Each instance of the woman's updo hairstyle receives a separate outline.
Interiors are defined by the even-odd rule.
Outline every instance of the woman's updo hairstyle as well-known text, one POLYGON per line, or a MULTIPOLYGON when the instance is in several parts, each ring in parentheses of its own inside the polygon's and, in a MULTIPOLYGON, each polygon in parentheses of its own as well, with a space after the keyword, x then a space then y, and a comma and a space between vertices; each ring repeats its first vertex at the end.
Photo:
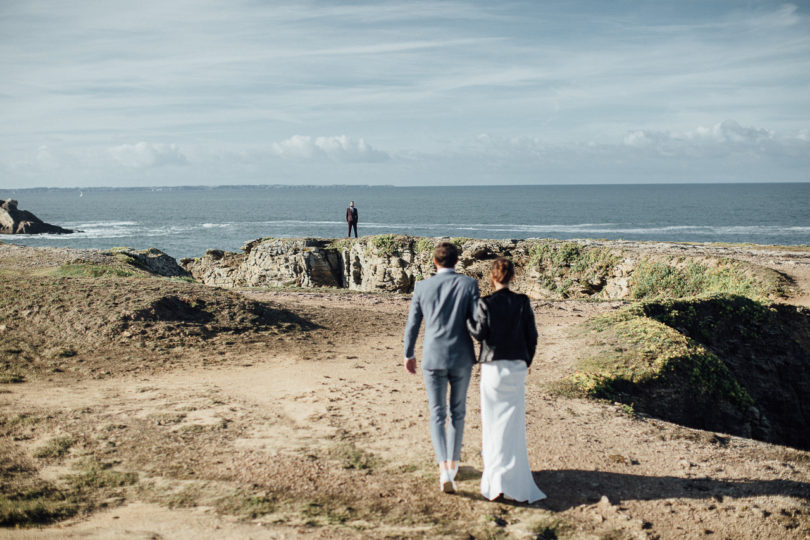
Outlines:
POLYGON ((514 267, 512 262, 508 259, 504 257, 497 257, 492 263, 490 273, 490 277, 492 280, 505 285, 509 283, 514 276, 514 267))

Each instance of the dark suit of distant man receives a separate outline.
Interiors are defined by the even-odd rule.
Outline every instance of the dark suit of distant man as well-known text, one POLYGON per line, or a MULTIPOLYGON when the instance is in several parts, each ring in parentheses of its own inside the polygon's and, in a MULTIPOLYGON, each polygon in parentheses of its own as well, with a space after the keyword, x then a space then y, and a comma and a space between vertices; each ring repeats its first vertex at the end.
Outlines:
POLYGON ((351 236, 352 229, 354 229, 354 232, 356 239, 358 235, 357 231, 358 213, 357 209, 354 205, 354 201, 351 201, 349 206, 346 211, 346 219, 348 226, 348 232, 347 237, 351 236))

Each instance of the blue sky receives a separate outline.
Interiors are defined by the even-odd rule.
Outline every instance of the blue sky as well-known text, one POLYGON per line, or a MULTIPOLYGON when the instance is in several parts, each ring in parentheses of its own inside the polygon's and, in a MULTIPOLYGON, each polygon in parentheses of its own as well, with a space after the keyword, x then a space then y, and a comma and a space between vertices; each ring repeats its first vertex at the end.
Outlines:
POLYGON ((375 184, 420 185, 651 182, 810 181, 810 4, 756 1, 676 1, 375 2, 153 1, 107 0, 69 1, 5 0, 0 7, 0 188, 257 184, 375 184))

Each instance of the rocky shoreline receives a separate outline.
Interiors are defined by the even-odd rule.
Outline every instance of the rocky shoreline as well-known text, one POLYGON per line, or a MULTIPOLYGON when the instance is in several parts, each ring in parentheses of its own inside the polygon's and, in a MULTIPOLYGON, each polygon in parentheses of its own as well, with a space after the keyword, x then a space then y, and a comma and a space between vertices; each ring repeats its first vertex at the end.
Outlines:
MULTIPOLYGON (((708 269, 725 268, 732 260, 737 266, 735 270, 756 280, 772 282, 773 295, 791 284, 762 263, 768 261, 810 267, 810 250, 790 247, 589 240, 498 240, 452 239, 460 248, 459 271, 479 279, 482 290, 487 290, 488 261, 500 255, 512 258, 518 268, 513 288, 536 299, 588 298, 617 299, 631 298, 635 294, 633 277, 640 265, 652 263, 681 270, 694 263, 708 269)), ((208 285, 228 288, 243 287, 329 287, 368 292, 412 292, 415 282, 433 274, 432 249, 438 239, 393 235, 384 235, 357 239, 258 239, 244 245, 241 253, 208 250, 203 257, 181 260, 179 264, 197 280, 208 285)))

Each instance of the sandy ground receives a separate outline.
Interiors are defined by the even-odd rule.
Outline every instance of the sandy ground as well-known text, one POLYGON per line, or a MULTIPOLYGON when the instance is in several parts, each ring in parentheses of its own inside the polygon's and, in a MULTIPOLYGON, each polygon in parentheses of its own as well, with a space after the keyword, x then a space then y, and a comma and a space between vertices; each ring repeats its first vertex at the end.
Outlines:
MULTIPOLYGON (((401 341, 409 300, 406 296, 337 293, 244 291, 247 297, 284 306, 320 325, 320 329, 283 339, 239 348, 215 365, 91 379, 56 377, 1 387, 0 412, 7 416, 23 412, 50 418, 34 427, 22 444, 30 450, 58 434, 69 433, 83 441, 64 458, 42 467, 41 477, 57 480, 83 452, 107 456, 119 469, 139 472, 140 480, 104 509, 41 529, 0 529, 0 538, 313 538, 416 537, 499 538, 810 538, 810 452, 692 429, 632 414, 621 406, 553 395, 547 385, 573 371, 578 344, 570 331, 588 317, 622 307, 620 302, 534 302, 541 344, 527 382, 527 425, 530 460, 536 482, 549 498, 533 506, 484 501, 478 493, 481 469, 478 376, 476 369, 468 400, 468 415, 458 495, 440 494, 427 427, 427 404, 421 377, 407 374, 401 364, 401 341), (265 494, 275 502, 270 512, 254 516, 232 515, 217 506, 218 497, 240 491, 265 494)), ((807 305, 810 282, 808 267, 776 262, 777 268, 791 276, 800 289, 792 302, 807 305)))

